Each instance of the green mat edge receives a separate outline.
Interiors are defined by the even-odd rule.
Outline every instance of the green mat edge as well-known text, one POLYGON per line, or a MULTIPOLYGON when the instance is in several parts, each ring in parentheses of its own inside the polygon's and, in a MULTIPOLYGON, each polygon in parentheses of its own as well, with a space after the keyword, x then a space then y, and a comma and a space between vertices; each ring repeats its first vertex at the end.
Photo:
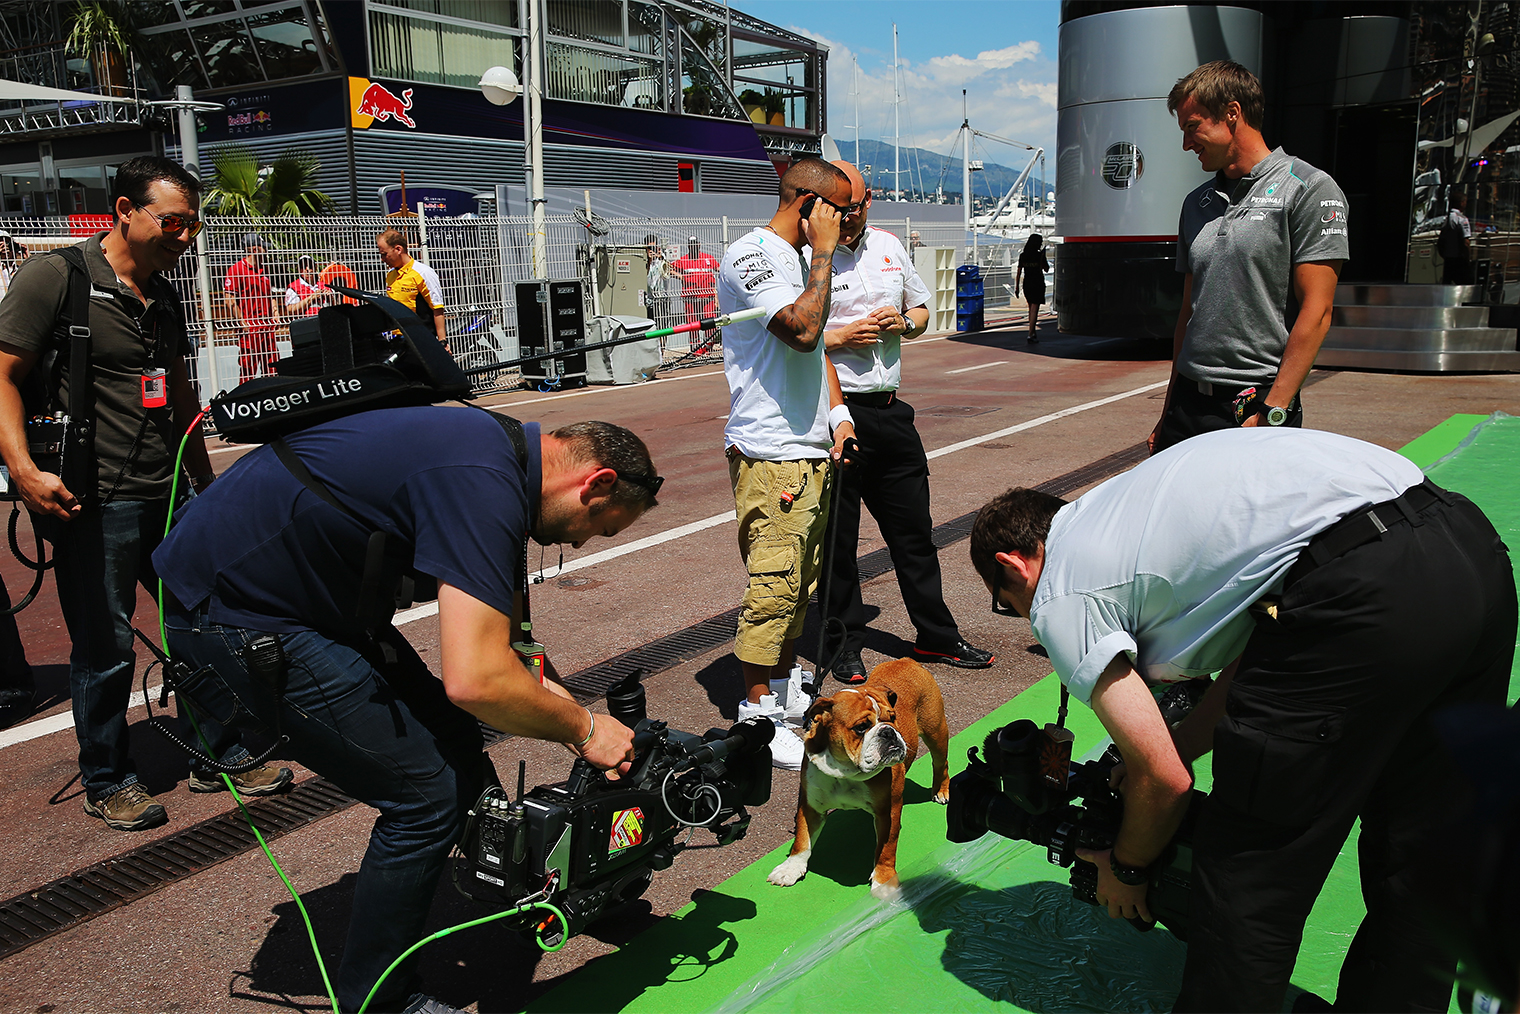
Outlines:
MULTIPOLYGON (((771 962, 764 956, 757 962, 732 963, 744 947, 734 936, 735 953, 690 979, 652 979, 653 962, 663 956, 670 971, 670 957, 681 949, 668 946, 687 932, 682 921, 699 907, 691 902, 612 953, 593 960, 526 1008, 531 1011, 620 1011, 695 1012, 710 1011, 771 962), (618 999, 608 980, 638 989, 618 999), (713 979, 694 989, 691 983, 715 974, 713 979)), ((789 851, 790 841, 721 882, 713 891, 718 895, 754 890, 762 904, 773 890, 777 904, 757 906, 755 916, 730 924, 750 938, 773 935, 778 929, 768 925, 776 917, 789 920, 794 929, 798 910, 806 911, 809 926, 826 927, 832 918, 870 894, 867 885, 843 885, 813 873, 791 889, 773 888, 764 878, 789 851)), ((980 744, 987 732, 1022 716, 1045 722, 1053 716, 1059 683, 1052 673, 952 738, 949 753, 952 775, 964 768, 966 749, 980 744)), ((1398 450, 1423 469, 1452 451, 1490 416, 1485 414, 1456 413, 1398 450)), ((943 808, 928 802, 905 806, 898 869, 905 875, 947 844, 920 833, 932 822, 943 834, 943 808)), ((1306 937, 1325 909, 1361 904, 1355 880, 1354 837, 1346 844, 1306 931, 1306 937), (1330 892, 1331 881, 1344 880, 1347 873, 1353 880, 1340 891, 1330 892)), ((1309 989, 1332 987, 1342 955, 1301 953, 1294 984, 1309 989)), ((1076 731, 1079 743, 1094 743, 1104 734, 1094 715, 1087 708, 1073 708, 1067 724, 1076 731)), ((931 762, 922 754, 909 773, 909 781, 924 789, 930 776, 931 762)), ((968 988, 946 976, 942 984, 968 988)))

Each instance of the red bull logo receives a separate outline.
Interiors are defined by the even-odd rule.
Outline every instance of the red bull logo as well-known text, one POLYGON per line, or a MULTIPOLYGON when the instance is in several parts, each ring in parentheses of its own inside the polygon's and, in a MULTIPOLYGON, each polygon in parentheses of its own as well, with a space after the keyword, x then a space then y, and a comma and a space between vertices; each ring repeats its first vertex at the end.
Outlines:
POLYGON ((413 89, 405 89, 400 98, 379 83, 370 83, 363 91, 354 110, 355 115, 381 121, 392 119, 414 129, 417 125, 407 113, 412 105, 413 89))

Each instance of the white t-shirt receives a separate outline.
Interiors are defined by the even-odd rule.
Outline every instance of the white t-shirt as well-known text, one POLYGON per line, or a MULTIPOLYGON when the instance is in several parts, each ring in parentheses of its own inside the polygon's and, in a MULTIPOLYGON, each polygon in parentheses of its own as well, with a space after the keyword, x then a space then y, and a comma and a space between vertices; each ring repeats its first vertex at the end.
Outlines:
MULTIPOLYGON (((856 251, 842 244, 836 248, 832 262, 831 303, 826 330, 834 330, 863 317, 881 306, 890 306, 900 311, 927 305, 930 295, 898 238, 891 233, 868 226, 856 251)), ((897 390, 900 385, 900 335, 892 334, 868 348, 837 349, 828 353, 836 368, 842 389, 846 394, 897 390)), ((803 252, 810 259, 810 249, 803 252)))
POLYGON ((1356 510, 1395 498, 1424 479, 1421 470, 1402 455, 1352 438, 1321 431, 1262 427, 1211 432, 1186 440, 1090 491, 1055 514, 1046 544, 1046 557, 1032 603, 1032 625, 1053 666, 1073 695, 1086 702, 1108 662, 1123 652, 1148 683, 1173 682, 1217 672, 1242 652, 1255 624, 1246 611, 1259 598, 1276 590, 1312 537, 1356 510))
POLYGON ((732 244, 722 262, 717 283, 717 303, 722 314, 762 306, 766 311, 764 318, 727 325, 723 330, 724 366, 731 394, 730 414, 724 432, 725 442, 749 457, 774 461, 827 458, 832 445, 828 421, 829 399, 822 339, 811 353, 796 352, 768 331, 768 323, 778 311, 793 304, 805 289, 806 272, 797 249, 768 229, 757 228, 732 244))

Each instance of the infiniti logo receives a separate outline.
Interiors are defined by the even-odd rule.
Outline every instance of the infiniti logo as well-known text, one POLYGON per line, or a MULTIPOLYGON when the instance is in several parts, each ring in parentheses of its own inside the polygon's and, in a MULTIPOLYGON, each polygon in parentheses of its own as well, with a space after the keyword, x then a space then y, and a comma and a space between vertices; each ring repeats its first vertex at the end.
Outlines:
POLYGON ((1124 190, 1133 186, 1143 174, 1144 166, 1143 152, 1132 142, 1117 142, 1109 147, 1105 153, 1101 171, 1102 178, 1106 184, 1115 189, 1124 190))

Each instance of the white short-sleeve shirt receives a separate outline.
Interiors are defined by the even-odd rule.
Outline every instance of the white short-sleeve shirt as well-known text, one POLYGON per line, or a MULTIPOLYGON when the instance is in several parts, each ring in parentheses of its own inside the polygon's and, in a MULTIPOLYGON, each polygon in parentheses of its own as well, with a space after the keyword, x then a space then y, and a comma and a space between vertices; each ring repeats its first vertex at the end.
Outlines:
MULTIPOLYGON (((833 256, 830 313, 825 330, 833 330, 862 318, 881 306, 889 306, 901 312, 928 304, 930 295, 897 236, 870 226, 864 231, 856 251, 840 243, 833 256)), ((868 348, 841 348, 829 352, 845 394, 896 390, 900 385, 901 337, 894 333, 868 348)))
POLYGON ((829 401, 822 339, 811 354, 795 351, 768 331, 768 324, 778 311, 793 304, 805 289, 806 272, 798 250, 772 231, 758 227, 731 245, 722 262, 717 283, 717 303, 722 314, 764 306, 765 317, 723 327, 724 368, 731 394, 730 414, 724 432, 725 442, 749 457, 774 461, 826 458, 832 446, 828 417, 829 401))
POLYGON ((1073 695, 1086 702, 1108 662, 1123 652, 1148 683, 1173 682, 1218 672, 1242 652, 1254 626, 1246 610, 1259 598, 1276 590, 1312 537, 1358 509, 1391 500, 1424 479, 1420 469, 1403 456, 1369 443, 1322 431, 1262 427, 1211 432, 1186 440, 1093 489, 1055 514, 1046 544, 1046 557, 1031 606, 1032 625, 1053 666, 1073 695))

